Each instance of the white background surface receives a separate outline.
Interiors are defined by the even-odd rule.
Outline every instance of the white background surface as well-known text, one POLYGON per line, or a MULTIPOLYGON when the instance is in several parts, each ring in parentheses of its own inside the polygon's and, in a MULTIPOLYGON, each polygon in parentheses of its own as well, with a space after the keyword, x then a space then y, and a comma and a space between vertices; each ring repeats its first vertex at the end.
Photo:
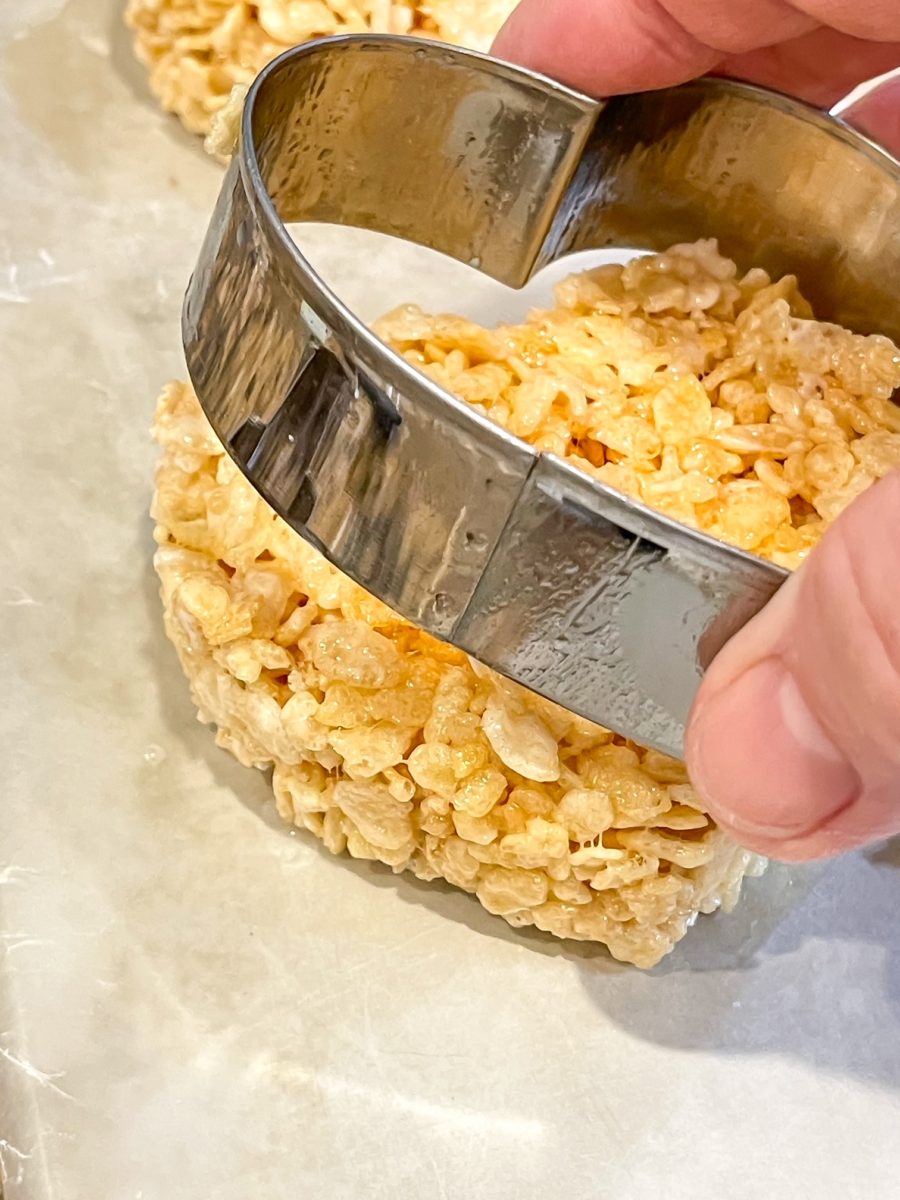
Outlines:
MULTIPOLYGON (((273 816, 264 777, 235 766, 198 724, 159 622, 147 510, 154 453, 146 432, 159 385, 180 373, 179 300, 219 184, 220 169, 151 104, 111 0, 0 1, 0 446, 3 791, 0 812, 0 1140, 7 1200, 420 1200, 506 1200, 537 1195, 548 1200, 807 1200, 894 1200, 900 1191, 900 849, 896 845, 811 871, 772 870, 733 918, 704 919, 670 959, 650 975, 613 964, 600 952, 509 929, 463 894, 331 858, 307 836, 285 833, 273 816)), ((419 257, 328 232, 311 235, 317 261, 367 316, 409 295, 440 307, 463 305, 457 273, 408 277, 419 257)), ((482 285, 466 307, 481 314, 497 304, 498 291, 482 285)))

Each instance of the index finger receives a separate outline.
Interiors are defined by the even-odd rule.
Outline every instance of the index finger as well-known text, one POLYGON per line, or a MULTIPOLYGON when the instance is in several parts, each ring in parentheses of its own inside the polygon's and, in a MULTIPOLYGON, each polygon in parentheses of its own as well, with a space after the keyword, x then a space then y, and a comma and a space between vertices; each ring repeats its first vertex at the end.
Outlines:
POLYGON ((714 28, 701 39, 689 30, 656 0, 522 0, 496 39, 494 49, 497 54, 561 80, 588 93, 605 95, 672 86, 711 71, 727 53, 705 39, 719 40, 714 28))
POLYGON ((823 103, 822 87, 804 86, 804 74, 834 76, 833 98, 862 80, 900 64, 900 9, 895 0, 865 0, 864 4, 847 0, 807 0, 802 4, 777 0, 647 0, 522 0, 495 42, 496 54, 540 71, 591 94, 606 95, 672 86, 716 69, 780 87, 823 103))

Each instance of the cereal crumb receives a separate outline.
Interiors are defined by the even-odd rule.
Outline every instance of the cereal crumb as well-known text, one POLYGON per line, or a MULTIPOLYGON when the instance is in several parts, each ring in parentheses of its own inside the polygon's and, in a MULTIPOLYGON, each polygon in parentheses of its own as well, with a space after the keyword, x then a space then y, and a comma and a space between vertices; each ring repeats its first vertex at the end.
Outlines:
POLYGON ((213 114, 209 131, 204 142, 204 147, 207 153, 222 160, 230 160, 238 149, 241 127, 241 121, 244 105, 249 88, 247 84, 235 84, 224 106, 213 114))

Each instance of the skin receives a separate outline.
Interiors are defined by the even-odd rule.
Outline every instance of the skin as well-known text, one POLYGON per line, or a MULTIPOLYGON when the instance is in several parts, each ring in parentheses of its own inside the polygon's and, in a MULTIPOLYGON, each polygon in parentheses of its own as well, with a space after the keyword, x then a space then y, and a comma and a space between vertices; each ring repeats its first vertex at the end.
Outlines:
MULTIPOLYGON (((725 647, 706 676, 689 723, 685 753, 694 786, 720 824, 746 846, 787 861, 826 857, 900 833, 900 536, 900 471, 882 480, 852 504, 766 609, 725 647)), ((900 3, 890 0, 523 0, 495 43, 495 54, 541 71, 592 94, 603 95, 671 86, 706 73, 726 74, 770 86, 828 107, 859 83, 900 66, 900 3)), ((853 112, 853 121, 900 155, 900 84, 897 80, 853 112)))

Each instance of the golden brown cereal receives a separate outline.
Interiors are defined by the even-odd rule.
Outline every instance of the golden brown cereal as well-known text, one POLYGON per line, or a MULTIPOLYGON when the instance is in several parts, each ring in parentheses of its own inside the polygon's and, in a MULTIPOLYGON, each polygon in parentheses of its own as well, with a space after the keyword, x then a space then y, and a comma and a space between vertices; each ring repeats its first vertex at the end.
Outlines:
POLYGON ((151 86, 165 109, 176 114, 191 132, 208 133, 214 116, 224 106, 234 85, 248 85, 266 64, 289 47, 322 36, 370 31, 431 37, 485 51, 515 5, 515 0, 256 0, 255 4, 239 0, 129 0, 125 18, 133 31, 136 52, 149 71, 151 86))
POLYGON ((900 384, 900 353, 886 337, 863 337, 813 319, 791 276, 774 284, 758 269, 740 278, 733 264, 720 256, 714 240, 635 260, 627 267, 607 266, 570 278, 558 288, 556 309, 533 313, 523 325, 487 332, 460 318, 426 316, 414 307, 403 307, 376 324, 377 331, 415 365, 532 444, 568 458, 584 470, 685 523, 791 568, 797 566, 848 501, 900 463, 900 410, 890 397, 900 384))
MULTIPOLYGON (((154 508, 166 627, 180 655, 203 720, 217 724, 219 742, 247 765, 273 767, 277 804, 284 818, 313 831, 331 851, 379 861, 474 892, 489 911, 554 934, 605 943, 616 958, 650 967, 672 948, 699 913, 735 905, 743 876, 759 872, 763 861, 731 844, 702 810, 681 763, 623 740, 511 684, 414 628, 339 573, 278 519, 225 456, 187 385, 172 384, 158 402, 155 434, 163 449, 154 508)), ((558 288, 557 306, 517 326, 488 332, 462 319, 402 308, 378 323, 380 335, 419 368, 528 440, 691 525, 793 568, 800 563, 841 509, 867 485, 900 463, 900 413, 890 397, 900 383, 900 353, 887 338, 862 337, 813 320, 792 278, 773 283, 759 270, 742 277, 709 240, 620 267, 604 267, 569 279, 558 288)))

